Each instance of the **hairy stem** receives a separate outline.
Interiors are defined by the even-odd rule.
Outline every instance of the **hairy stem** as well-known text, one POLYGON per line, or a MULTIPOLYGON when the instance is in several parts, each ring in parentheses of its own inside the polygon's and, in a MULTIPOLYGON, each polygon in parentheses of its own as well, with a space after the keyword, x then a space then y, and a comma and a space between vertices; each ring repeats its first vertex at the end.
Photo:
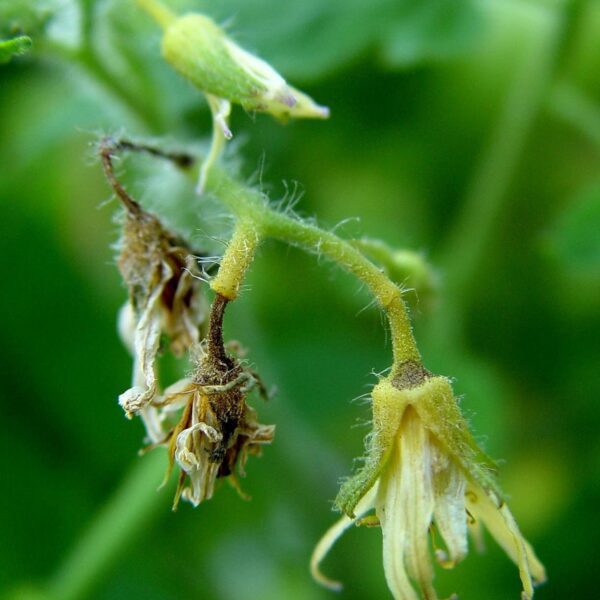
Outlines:
MULTIPOLYGON (((262 194, 244 186, 216 167, 211 170, 208 180, 208 188, 224 204, 244 222, 249 220, 257 225, 265 237, 271 237, 290 243, 310 252, 327 257, 344 269, 350 272, 366 285, 386 314, 390 326, 395 368, 409 361, 416 361, 420 363, 421 358, 413 335, 407 308, 402 297, 401 290, 378 268, 351 244, 341 239, 333 233, 323 230, 316 226, 276 211, 271 208, 262 194)), ((217 289, 213 281, 213 289, 222 293, 221 289, 217 289)))
POLYGON ((220 265, 218 273, 211 283, 211 288, 218 294, 229 300, 236 300, 243 278, 253 259, 260 240, 259 232, 260 228, 259 220, 250 219, 246 217, 239 220, 220 265))

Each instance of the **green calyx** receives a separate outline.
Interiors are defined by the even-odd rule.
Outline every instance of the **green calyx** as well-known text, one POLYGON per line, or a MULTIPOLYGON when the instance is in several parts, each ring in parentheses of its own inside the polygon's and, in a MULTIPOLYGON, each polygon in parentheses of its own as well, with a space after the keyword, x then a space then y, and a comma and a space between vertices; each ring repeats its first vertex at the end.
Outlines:
POLYGON ((350 518, 354 518, 354 510, 357 504, 376 483, 387 462, 397 437, 402 435, 401 426, 403 416, 409 405, 413 408, 429 433, 459 467, 466 477, 482 486, 486 490, 493 491, 498 498, 503 497, 494 478, 495 464, 478 446, 461 412, 448 379, 444 377, 431 375, 422 366, 411 363, 392 370, 390 376, 381 380, 372 391, 373 413, 373 431, 367 441, 367 453, 363 467, 354 475, 344 482, 335 500, 336 507, 350 518))

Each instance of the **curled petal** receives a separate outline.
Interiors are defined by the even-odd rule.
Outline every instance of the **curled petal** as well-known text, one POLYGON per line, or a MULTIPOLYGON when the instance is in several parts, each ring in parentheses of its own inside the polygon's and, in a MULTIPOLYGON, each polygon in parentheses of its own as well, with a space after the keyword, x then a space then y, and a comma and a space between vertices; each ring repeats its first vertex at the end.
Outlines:
POLYGON ((220 464, 205 460, 200 463, 197 470, 192 471, 188 473, 191 483, 190 487, 184 488, 181 495, 183 499, 193 504, 193 506, 197 506, 202 502, 211 498, 214 492, 214 487, 220 464))
POLYGON ((204 500, 211 498, 214 490, 214 484, 221 464, 210 460, 209 448, 222 440, 222 434, 212 427, 203 422, 199 422, 179 433, 176 440, 175 459, 181 468, 190 478, 191 486, 182 490, 182 497, 196 506, 204 500))
POLYGON ((131 388, 119 396, 119 403, 124 409, 128 417, 137 413, 151 402, 156 394, 157 388, 156 359, 159 350, 161 330, 160 313, 158 305, 162 291, 164 285, 159 285, 153 291, 138 321, 135 333, 134 354, 133 384, 131 388))
POLYGON ((546 580, 545 570, 529 544, 522 535, 512 514, 505 503, 500 503, 488 495, 478 486, 473 485, 468 488, 466 496, 468 510, 476 519, 480 519, 499 545, 518 566, 523 589, 523 599, 529 599, 533 597, 533 584, 541 583, 546 580))
POLYGON ((323 586, 335 591, 342 590, 342 583, 328 578, 320 571, 320 564, 337 540, 349 527, 370 510, 374 507, 377 490, 378 485, 374 485, 371 489, 360 501, 355 508, 356 515, 354 519, 344 515, 330 527, 319 541, 312 554, 310 562, 310 569, 312 577, 323 586))
POLYGON ((198 468, 200 464, 206 460, 194 447, 194 433, 198 431, 204 434, 210 443, 216 443, 222 440, 222 434, 210 426, 205 423, 201 422, 179 433, 176 442, 175 459, 182 469, 189 473, 193 468, 198 468))

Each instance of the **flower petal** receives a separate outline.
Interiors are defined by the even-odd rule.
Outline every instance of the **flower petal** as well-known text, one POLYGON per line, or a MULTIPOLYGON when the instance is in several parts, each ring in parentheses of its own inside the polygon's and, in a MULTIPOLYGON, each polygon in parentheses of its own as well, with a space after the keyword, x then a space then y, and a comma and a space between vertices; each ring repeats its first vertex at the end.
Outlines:
POLYGON ((446 568, 450 568, 464 558, 468 551, 467 536, 467 518, 465 504, 465 497, 466 479, 454 461, 436 444, 432 444, 434 454, 433 469, 433 480, 435 500, 434 516, 436 526, 444 541, 449 553, 449 558, 441 551, 435 552, 440 564, 446 568))
POLYGON ((428 434, 415 410, 410 406, 406 411, 401 424, 399 441, 395 455, 388 468, 399 474, 399 493, 400 515, 405 533, 404 544, 407 570, 412 578, 417 581, 425 600, 437 600, 437 595, 433 587, 433 568, 430 557, 429 540, 429 528, 432 522, 434 506, 434 497, 432 479, 432 450, 428 434), (400 463, 393 465, 394 460, 400 463))
MULTIPOLYGON (((389 588, 396 600, 418 600, 417 595, 411 585, 406 572, 404 561, 404 553, 406 533, 406 525, 403 513, 404 508, 402 504, 399 467, 399 450, 395 448, 390 460, 389 469, 393 468, 391 475, 381 479, 377 501, 377 515, 381 523, 383 539, 383 561, 386 580, 389 588)), ((383 475, 389 475, 387 469, 383 475)))
POLYGON ((312 554, 310 562, 310 569, 312 577, 320 584, 334 591, 339 591, 342 587, 342 583, 328 578, 320 571, 320 564, 340 536, 353 524, 366 513, 373 508, 378 486, 374 485, 371 489, 357 504, 355 510, 356 516, 352 519, 345 515, 330 527, 319 541, 312 554))
POLYGON ((497 542, 518 566, 523 588, 523 597, 529 599, 533 597, 533 583, 543 583, 546 578, 544 567, 536 556, 532 548, 522 535, 512 514, 505 502, 499 505, 478 486, 470 485, 466 495, 468 509, 476 519, 480 519, 497 542))
POLYGON ((182 490, 182 497, 196 506, 204 500, 210 499, 213 495, 215 481, 221 463, 210 460, 207 444, 214 444, 222 440, 222 434, 212 427, 203 422, 199 422, 178 434, 176 441, 175 459, 180 467, 190 478, 191 486, 182 490), (200 439, 198 444, 194 439, 198 434, 200 439))

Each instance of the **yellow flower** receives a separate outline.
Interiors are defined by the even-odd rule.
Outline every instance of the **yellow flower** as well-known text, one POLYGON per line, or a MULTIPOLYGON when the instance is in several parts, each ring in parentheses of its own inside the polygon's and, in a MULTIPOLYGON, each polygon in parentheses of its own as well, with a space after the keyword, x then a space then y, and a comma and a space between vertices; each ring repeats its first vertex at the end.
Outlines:
POLYGON ((467 533, 469 528, 476 531, 482 523, 508 555, 518 566, 523 589, 522 599, 533 598, 533 585, 545 581, 544 568, 521 533, 511 513, 496 487, 490 473, 490 462, 477 447, 461 415, 447 379, 430 375, 420 367, 410 364, 401 376, 395 375, 381 381, 373 391, 374 430, 365 468, 344 484, 335 503, 346 513, 325 535, 316 547, 311 560, 311 570, 317 581, 335 590, 341 585, 324 577, 319 570, 319 564, 339 536, 352 524, 380 524, 383 536, 383 565, 388 586, 396 600, 417 600, 419 596, 427 600, 436 600, 438 596, 433 586, 434 573, 432 554, 443 568, 453 568, 468 552, 467 533), (436 549, 432 541, 438 533, 447 549, 436 549), (374 508, 375 515, 364 518, 374 508))

